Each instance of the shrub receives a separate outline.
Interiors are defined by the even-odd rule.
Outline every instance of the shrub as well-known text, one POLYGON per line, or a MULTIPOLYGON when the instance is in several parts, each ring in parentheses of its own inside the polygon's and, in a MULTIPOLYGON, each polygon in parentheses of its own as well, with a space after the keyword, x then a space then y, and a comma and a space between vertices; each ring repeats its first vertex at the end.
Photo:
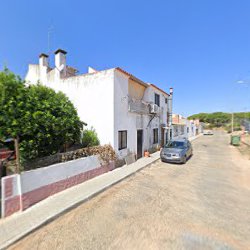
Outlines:
POLYGON ((62 157, 61 161, 63 162, 76 159, 93 155, 99 155, 101 159, 104 163, 108 163, 111 161, 115 161, 117 157, 115 152, 111 145, 104 145, 102 146, 97 146, 84 148, 69 152, 62 154, 62 157))
POLYGON ((24 81, 6 69, 2 72, 0 72, 0 138, 4 139, 9 138, 19 138, 20 142, 20 149, 21 157, 23 161, 45 156, 57 153, 64 144, 69 144, 79 142, 82 124, 73 105, 65 95, 61 92, 57 93, 52 89, 39 84, 37 85, 26 86, 24 81))
POLYGON ((82 143, 83 147, 90 147, 97 146, 101 143, 100 142, 98 138, 97 134, 94 128, 89 129, 91 130, 85 130, 83 133, 82 139, 82 143))

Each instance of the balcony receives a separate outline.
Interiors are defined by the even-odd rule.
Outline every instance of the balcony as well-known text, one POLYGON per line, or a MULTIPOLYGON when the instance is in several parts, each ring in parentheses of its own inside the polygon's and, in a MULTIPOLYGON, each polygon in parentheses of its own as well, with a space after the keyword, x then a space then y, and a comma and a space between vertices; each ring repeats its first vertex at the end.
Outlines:
POLYGON ((141 114, 152 115, 159 116, 163 114, 163 107, 159 107, 155 104, 146 102, 142 100, 138 100, 130 98, 128 102, 128 110, 131 112, 141 114))
POLYGON ((150 114, 149 111, 149 104, 141 100, 129 99, 128 104, 128 109, 131 113, 132 112, 140 114, 150 114))

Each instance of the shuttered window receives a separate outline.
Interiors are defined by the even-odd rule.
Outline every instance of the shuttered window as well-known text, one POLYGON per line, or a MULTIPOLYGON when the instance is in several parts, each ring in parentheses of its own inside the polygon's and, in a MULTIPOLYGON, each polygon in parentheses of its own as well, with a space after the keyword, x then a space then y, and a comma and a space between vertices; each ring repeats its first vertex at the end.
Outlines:
POLYGON ((127 148, 127 131, 118 131, 118 148, 119 150, 127 148))
POLYGON ((155 144, 159 142, 158 137, 158 128, 154 129, 153 130, 153 144, 155 144))
POLYGON ((155 93, 155 104, 157 104, 160 108, 160 95, 155 93))

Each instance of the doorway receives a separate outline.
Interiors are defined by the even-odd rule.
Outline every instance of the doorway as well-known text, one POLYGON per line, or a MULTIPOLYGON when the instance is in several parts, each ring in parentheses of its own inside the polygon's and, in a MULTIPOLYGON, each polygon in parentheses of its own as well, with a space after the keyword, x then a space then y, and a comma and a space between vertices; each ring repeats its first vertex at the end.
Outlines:
POLYGON ((143 130, 137 130, 137 159, 141 158, 142 157, 143 145, 143 130))

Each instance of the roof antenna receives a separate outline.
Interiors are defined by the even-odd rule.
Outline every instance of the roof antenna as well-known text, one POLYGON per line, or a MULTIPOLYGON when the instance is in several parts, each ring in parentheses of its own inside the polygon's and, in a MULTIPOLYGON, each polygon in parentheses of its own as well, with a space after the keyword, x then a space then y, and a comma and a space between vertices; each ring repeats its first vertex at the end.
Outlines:
POLYGON ((51 49, 50 45, 51 47, 51 33, 53 33, 54 29, 53 25, 49 25, 51 26, 48 28, 48 53, 49 57, 48 58, 48 62, 50 59, 50 55, 52 54, 51 49))

